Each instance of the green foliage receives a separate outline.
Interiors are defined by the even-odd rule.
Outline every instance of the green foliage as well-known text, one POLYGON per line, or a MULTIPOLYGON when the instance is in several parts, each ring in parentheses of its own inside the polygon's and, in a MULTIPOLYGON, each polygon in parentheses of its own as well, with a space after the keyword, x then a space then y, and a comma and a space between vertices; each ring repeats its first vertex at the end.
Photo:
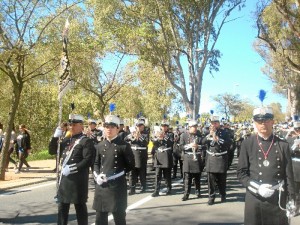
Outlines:
POLYGON ((50 155, 48 152, 48 150, 43 149, 34 153, 30 154, 29 155, 27 159, 28 161, 43 160, 51 159, 55 159, 56 156, 54 155, 50 155))
POLYGON ((114 48, 119 51, 131 55, 136 55, 140 60, 149 62, 153 69, 159 68, 160 72, 178 92, 186 109, 190 111, 195 111, 194 115, 198 114, 200 101, 200 96, 204 71, 207 65, 211 72, 218 71, 219 64, 218 61, 221 55, 219 51, 214 48, 222 27, 226 23, 231 11, 243 5, 244 0, 214 1, 173 1, 167 0, 163 1, 147 0, 117 1, 89 1, 95 14, 95 22, 96 32, 99 37, 103 37, 110 43, 114 42, 119 44, 114 48), (188 76, 183 69, 183 61, 188 65, 188 76), (203 52, 198 50, 203 48, 203 52))
POLYGON ((288 90, 292 93, 288 98, 289 102, 288 104, 291 105, 291 112, 286 112, 293 115, 299 113, 299 107, 296 106, 299 99, 297 96, 297 89, 299 88, 300 84, 298 79, 300 71, 300 62, 299 58, 300 54, 299 33, 300 16, 299 5, 293 0, 281 1, 283 0, 275 0, 270 2, 270 4, 264 4, 264 1, 259 2, 257 13, 258 39, 259 38, 255 44, 256 50, 261 56, 265 60, 266 64, 262 71, 276 84, 274 90, 280 93, 284 93, 283 89, 288 90))
POLYGON ((217 108, 218 112, 219 112, 226 116, 224 117, 228 120, 230 117, 231 116, 235 117, 243 110, 242 105, 242 100, 241 100, 239 95, 235 95, 228 93, 223 93, 225 94, 220 94, 214 97, 213 96, 213 100, 217 102, 217 108))

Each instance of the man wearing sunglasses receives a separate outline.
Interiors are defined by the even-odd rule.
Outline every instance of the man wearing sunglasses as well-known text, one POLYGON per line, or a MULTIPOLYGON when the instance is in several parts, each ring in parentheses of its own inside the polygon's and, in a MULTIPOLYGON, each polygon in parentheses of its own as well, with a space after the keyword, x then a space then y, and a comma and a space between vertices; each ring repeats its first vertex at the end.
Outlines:
MULTIPOLYGON (((72 136, 63 138, 60 143, 56 141, 56 146, 52 145, 48 147, 57 149, 57 145, 60 144, 60 149, 62 152, 62 165, 60 177, 58 184, 57 196, 58 202, 58 225, 67 225, 68 223, 70 204, 74 204, 76 212, 77 222, 82 225, 88 225, 88 213, 86 204, 88 197, 88 192, 89 168, 93 163, 95 156, 95 148, 92 140, 83 134, 83 125, 84 119, 82 115, 74 114, 69 114, 69 128, 72 136)), ((56 138, 61 138, 63 135, 63 129, 59 126, 56 130, 53 137, 56 138)))
POLYGON ((237 175, 239 180, 246 188, 244 225, 261 225, 259 224, 288 225, 288 220, 287 214, 284 210, 289 200, 294 200, 294 181, 292 167, 292 163, 289 144, 285 141, 277 137, 273 132, 274 116, 272 108, 266 107, 254 108, 253 115, 254 125, 256 132, 247 139, 243 141, 241 148, 237 170, 237 175))

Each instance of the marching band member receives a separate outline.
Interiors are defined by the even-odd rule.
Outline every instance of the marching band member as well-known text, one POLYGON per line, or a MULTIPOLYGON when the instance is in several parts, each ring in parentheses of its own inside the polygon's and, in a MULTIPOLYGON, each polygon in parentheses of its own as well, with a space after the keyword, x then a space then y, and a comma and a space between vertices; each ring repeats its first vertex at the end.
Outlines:
POLYGON ((191 186, 193 177, 195 181, 195 186, 197 197, 200 198, 201 196, 200 191, 200 187, 201 171, 203 167, 202 152, 204 147, 200 133, 197 129, 198 124, 196 120, 192 120, 188 122, 189 131, 181 134, 180 139, 180 147, 182 151, 183 157, 184 191, 184 195, 182 201, 188 200, 191 190, 191 186))
POLYGON ((96 220, 95 225, 108 225, 108 213, 111 212, 113 216, 116 225, 126 225, 127 192, 127 188, 126 173, 130 171, 134 168, 134 157, 130 145, 123 140, 118 134, 119 130, 119 118, 114 115, 108 115, 105 119, 104 127, 106 136, 106 139, 96 145, 96 152, 97 150, 94 166, 94 173, 96 185, 93 207, 96 211, 96 220))
POLYGON ((295 196, 296 204, 298 208, 297 213, 300 213, 299 209, 300 205, 300 121, 295 121, 293 124, 293 128, 294 132, 293 136, 287 138, 287 142, 290 144, 291 148, 290 147, 291 150, 292 164, 294 176, 295 192, 295 196))
POLYGON ((206 170, 208 177, 208 186, 209 196, 208 205, 213 205, 215 200, 217 185, 221 198, 221 202, 226 202, 226 181, 228 165, 228 152, 231 142, 230 138, 228 134, 225 130, 221 129, 220 125, 219 116, 212 116, 211 121, 210 134, 205 137, 205 141, 207 144, 208 148, 206 152, 206 170))
POLYGON ((132 151, 133 151, 135 162, 135 167, 129 174, 129 187, 130 185, 129 195, 131 195, 135 194, 137 180, 139 176, 139 178, 141 185, 141 190, 140 194, 146 192, 146 182, 147 166, 148 152, 147 148, 149 141, 149 135, 145 130, 145 124, 144 120, 139 120, 137 121, 136 126, 136 131, 133 132, 124 139, 126 142, 130 143, 132 151))
MULTIPOLYGON (((77 220, 78 224, 83 225, 88 225, 88 216, 86 203, 88 196, 88 191, 89 169, 93 162, 95 154, 94 142, 83 134, 83 116, 74 114, 69 115, 69 124, 72 135, 71 137, 65 137, 60 144, 60 148, 63 152, 62 166, 57 196, 58 198, 58 225, 66 225, 68 222, 69 209, 71 203, 75 205, 77 220)), ((61 137, 63 134, 61 127, 58 127, 55 132, 54 137, 61 137)), ((57 146, 51 145, 51 147, 57 149, 57 146)))
POLYGON ((166 195, 171 195, 171 174, 173 159, 172 155, 174 140, 174 135, 173 133, 168 131, 169 125, 170 124, 166 121, 162 121, 161 126, 162 131, 158 133, 156 138, 152 140, 154 145, 153 149, 155 153, 154 156, 154 164, 156 177, 155 178, 155 190, 152 195, 152 197, 155 197, 159 195, 159 191, 162 177, 162 173, 163 173, 165 180, 166 178, 167 190, 166 195))
MULTIPOLYGON (((266 107, 254 108, 253 115, 254 125, 258 133, 252 135, 242 143, 237 170, 237 176, 240 181, 246 188, 244 225, 261 225, 265 224, 280 225, 288 225, 288 218, 284 209, 286 208, 287 198, 294 199, 294 181, 292 167, 292 162, 289 144, 285 141, 274 135, 273 131, 274 117, 272 108, 266 107)), ((294 205, 290 202, 287 209, 289 214, 294 205)))

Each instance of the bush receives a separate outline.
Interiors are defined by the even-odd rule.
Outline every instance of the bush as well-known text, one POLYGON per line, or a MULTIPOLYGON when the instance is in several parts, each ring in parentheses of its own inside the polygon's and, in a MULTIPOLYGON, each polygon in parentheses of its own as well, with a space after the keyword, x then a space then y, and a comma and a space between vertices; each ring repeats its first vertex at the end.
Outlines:
POLYGON ((45 150, 41 150, 37 152, 35 152, 29 155, 27 159, 29 161, 40 160, 55 159, 56 156, 55 155, 51 155, 49 154, 47 149, 45 150))

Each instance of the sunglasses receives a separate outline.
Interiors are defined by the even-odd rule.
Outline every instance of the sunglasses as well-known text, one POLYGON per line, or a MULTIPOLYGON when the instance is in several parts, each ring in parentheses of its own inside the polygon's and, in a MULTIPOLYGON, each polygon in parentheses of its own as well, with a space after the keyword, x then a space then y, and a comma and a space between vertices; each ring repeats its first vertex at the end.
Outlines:
POLYGON ((271 121, 271 119, 262 119, 260 120, 253 120, 257 123, 260 124, 267 123, 271 121))

